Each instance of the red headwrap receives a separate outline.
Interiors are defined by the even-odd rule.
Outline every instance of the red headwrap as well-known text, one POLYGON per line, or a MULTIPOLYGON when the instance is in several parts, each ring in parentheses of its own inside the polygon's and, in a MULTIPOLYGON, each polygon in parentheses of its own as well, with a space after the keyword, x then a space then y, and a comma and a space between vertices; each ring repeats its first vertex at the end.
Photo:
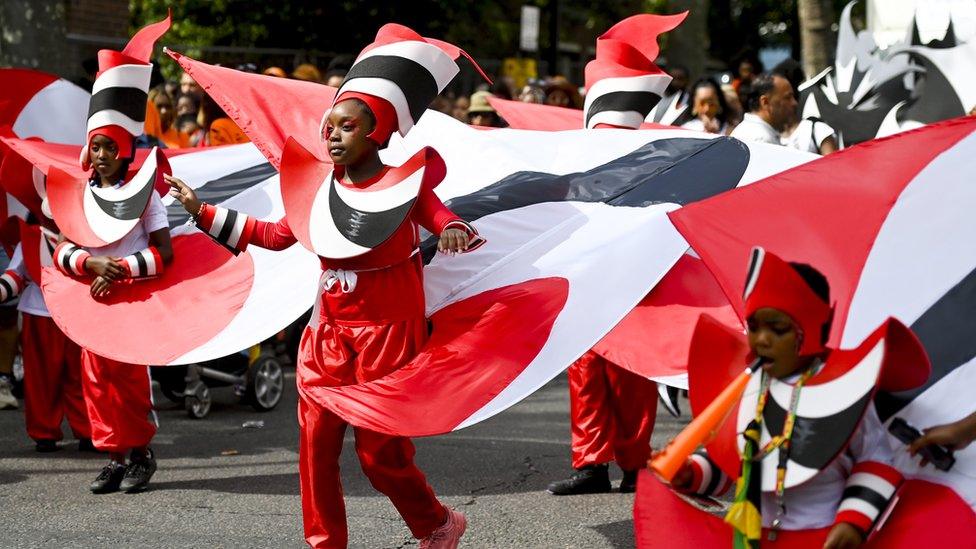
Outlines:
POLYGON ((134 154, 133 147, 135 139, 129 132, 120 126, 112 125, 108 125, 89 132, 87 143, 89 148, 84 151, 83 166, 86 170, 90 168, 90 157, 88 149, 90 149, 92 140, 95 136, 100 135, 107 137, 115 142, 118 150, 117 158, 126 159, 132 158, 134 154))
POLYGON ((822 353, 825 349, 822 336, 822 329, 831 318, 831 307, 809 285, 791 265, 760 247, 755 247, 752 252, 744 294, 746 319, 751 316, 760 308, 775 308, 790 316, 800 333, 801 340, 799 352, 800 356, 810 356, 822 353))
MULTIPOLYGON (((344 93, 335 100, 335 104, 352 99, 357 99, 363 102, 370 110, 376 122, 374 129, 366 136, 375 142, 382 147, 397 129, 398 121, 395 109, 387 100, 368 94, 350 91, 344 93)), ((322 122, 322 130, 327 124, 327 118, 331 111, 327 111, 322 122)))

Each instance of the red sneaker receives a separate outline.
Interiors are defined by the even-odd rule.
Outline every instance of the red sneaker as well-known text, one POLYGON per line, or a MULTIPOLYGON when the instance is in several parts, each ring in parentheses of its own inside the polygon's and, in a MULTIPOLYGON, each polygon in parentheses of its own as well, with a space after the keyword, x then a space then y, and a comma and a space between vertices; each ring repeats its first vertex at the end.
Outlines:
POLYGON ((447 518, 444 524, 436 529, 427 537, 421 540, 419 546, 420 549, 457 549, 460 539, 466 530, 467 522, 465 515, 452 509, 445 507, 447 514, 447 518))

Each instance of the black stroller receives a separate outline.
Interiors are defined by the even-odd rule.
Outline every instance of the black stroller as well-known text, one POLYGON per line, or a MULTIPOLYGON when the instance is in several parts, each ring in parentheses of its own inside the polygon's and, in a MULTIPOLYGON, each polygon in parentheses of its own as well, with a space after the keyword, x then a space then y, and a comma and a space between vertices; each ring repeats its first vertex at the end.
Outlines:
POLYGON ((209 414, 213 400, 211 388, 231 386, 243 404, 248 404, 260 412, 270 411, 278 405, 284 392, 284 365, 294 364, 302 330, 307 322, 307 314, 270 339, 234 354, 203 363, 184 366, 152 367, 152 378, 158 382, 164 396, 174 402, 182 402, 187 413, 191 418, 202 419, 209 414))

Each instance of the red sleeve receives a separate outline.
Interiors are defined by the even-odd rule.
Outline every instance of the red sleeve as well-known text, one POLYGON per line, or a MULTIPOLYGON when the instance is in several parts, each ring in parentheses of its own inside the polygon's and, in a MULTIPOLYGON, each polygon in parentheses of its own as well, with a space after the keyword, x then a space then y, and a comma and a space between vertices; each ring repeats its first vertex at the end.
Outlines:
POLYGON ((418 196, 412 215, 412 219, 436 236, 439 236, 446 226, 453 221, 463 221, 444 205, 432 190, 424 189, 418 196))
POLYGON ((249 243, 271 250, 283 250, 295 244, 297 240, 289 226, 287 219, 284 217, 276 223, 257 220, 255 223, 254 229, 249 238, 249 243))
POLYGON ((240 212, 204 203, 197 221, 197 226, 217 241, 235 253, 243 252, 249 244, 273 250, 282 250, 289 247, 297 242, 285 218, 275 222, 260 221, 240 212))

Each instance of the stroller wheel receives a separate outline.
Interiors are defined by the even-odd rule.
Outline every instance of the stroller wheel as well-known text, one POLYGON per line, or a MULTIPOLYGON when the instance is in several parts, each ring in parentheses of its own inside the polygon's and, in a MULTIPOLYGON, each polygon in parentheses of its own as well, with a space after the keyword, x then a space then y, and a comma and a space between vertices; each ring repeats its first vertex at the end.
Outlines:
POLYGON ((275 408, 280 401, 283 393, 284 383, 284 375, 279 359, 269 354, 262 354, 249 368, 247 374, 247 381, 246 400, 258 411, 268 411, 275 408))
POLYGON ((194 419, 201 419, 207 416, 211 407, 212 401, 209 389, 204 383, 197 381, 187 387, 185 394, 185 408, 189 416, 194 419))

